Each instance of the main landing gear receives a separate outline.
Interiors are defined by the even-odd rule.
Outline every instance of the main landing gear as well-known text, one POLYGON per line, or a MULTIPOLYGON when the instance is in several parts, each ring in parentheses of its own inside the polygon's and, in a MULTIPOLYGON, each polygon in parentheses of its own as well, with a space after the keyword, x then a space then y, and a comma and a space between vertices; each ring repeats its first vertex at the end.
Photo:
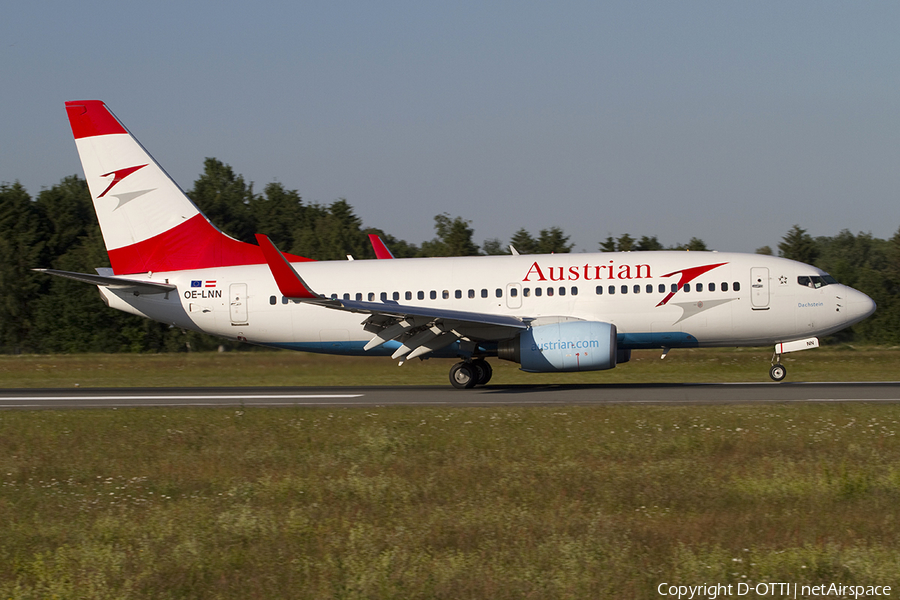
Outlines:
POLYGON ((477 385, 483 385, 488 383, 492 376, 492 368, 486 360, 482 359, 476 359, 471 361, 464 361, 456 364, 451 368, 449 376, 451 384, 458 389, 470 389, 477 385))

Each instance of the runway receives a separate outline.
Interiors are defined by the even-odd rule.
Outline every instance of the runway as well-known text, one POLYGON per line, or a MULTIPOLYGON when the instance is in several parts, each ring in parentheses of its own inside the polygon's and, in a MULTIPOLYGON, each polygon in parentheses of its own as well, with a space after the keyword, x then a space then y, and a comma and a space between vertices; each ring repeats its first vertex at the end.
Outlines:
POLYGON ((266 407, 289 406, 326 407, 422 406, 577 405, 630 404, 720 404, 802 402, 900 402, 900 382, 865 382, 861 383, 779 383, 684 384, 508 385, 489 386, 468 390, 457 390, 449 386, 270 388, 265 387, 229 388, 92 388, 12 389, 0 390, 0 409, 63 409, 147 407, 266 407))

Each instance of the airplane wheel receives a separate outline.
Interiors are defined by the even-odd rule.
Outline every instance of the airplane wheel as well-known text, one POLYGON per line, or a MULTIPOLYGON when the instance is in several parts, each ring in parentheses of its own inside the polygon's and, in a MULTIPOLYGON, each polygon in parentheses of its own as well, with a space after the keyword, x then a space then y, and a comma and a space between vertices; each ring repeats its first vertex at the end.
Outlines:
POLYGON ((786 376, 786 368, 779 363, 773 366, 770 371, 770 377, 775 381, 782 381, 786 376))
POLYGON ((471 363, 475 370, 476 376, 476 385, 484 385, 488 383, 492 377, 493 371, 491 366, 485 359, 476 359, 471 363))
POLYGON ((458 389, 469 389, 475 386, 477 382, 477 372, 471 363, 461 362, 454 365, 450 371, 450 381, 452 385, 458 389))

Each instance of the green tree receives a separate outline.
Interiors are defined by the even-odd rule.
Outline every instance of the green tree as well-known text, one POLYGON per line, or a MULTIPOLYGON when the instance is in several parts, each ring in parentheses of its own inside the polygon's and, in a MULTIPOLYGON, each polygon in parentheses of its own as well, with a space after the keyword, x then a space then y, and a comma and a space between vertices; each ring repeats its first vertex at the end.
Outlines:
POLYGON ((639 241, 635 244, 634 249, 636 251, 656 251, 664 249, 662 245, 658 240, 656 236, 649 237, 647 236, 642 236, 639 241))
POLYGON ((31 349, 31 335, 34 323, 33 305, 47 284, 47 276, 36 273, 31 269, 45 266, 46 255, 45 248, 48 237, 49 225, 41 212, 20 183, 0 185, 0 348, 5 352, 19 353, 31 349))
POLYGON ((756 249, 755 254, 772 256, 773 254, 772 248, 770 246, 766 245, 756 249))
POLYGON ((537 242, 537 253, 543 254, 558 253, 570 253, 573 244, 568 244, 569 236, 565 235, 561 228, 554 226, 550 228, 541 230, 537 242))
POLYGON ((538 252, 538 244, 527 230, 523 228, 518 229, 511 239, 511 243, 520 254, 534 254, 538 252))
POLYGON ((366 236, 362 230, 362 222, 345 199, 340 199, 325 208, 315 204, 307 208, 315 217, 308 220, 312 227, 302 225, 295 235, 294 253, 318 260, 346 260, 348 254, 356 258, 374 258, 374 252, 366 236))
POLYGON ((696 237, 692 237, 688 243, 684 244, 679 244, 671 248, 672 250, 685 251, 708 251, 708 248, 705 242, 701 239, 696 237))
POLYGON ((471 240, 474 232, 470 226, 471 222, 458 217, 451 219, 447 212, 434 217, 437 236, 433 241, 422 243, 421 254, 425 256, 473 256, 480 255, 479 247, 471 240))
POLYGON ((250 207, 253 197, 252 185, 248 185, 241 176, 235 174, 231 167, 214 158, 207 158, 204 163, 204 173, 194 182, 194 188, 187 194, 213 224, 227 234, 239 240, 255 244, 256 225, 250 207))
POLYGON ((268 236, 277 247, 288 252, 294 245, 294 235, 297 224, 301 223, 306 212, 299 194, 296 190, 286 190, 281 183, 273 182, 265 187, 263 194, 252 196, 249 201, 249 208, 258 233, 262 233, 268 236))
POLYGON ((808 264, 814 264, 819 254, 819 249, 815 241, 807 232, 798 225, 795 224, 787 234, 783 237, 783 241, 778 244, 779 252, 779 256, 808 264))
POLYGON ((625 252, 634 250, 635 240, 627 233, 622 235, 617 239, 616 244, 617 251, 621 252, 625 252))
POLYGON ((99 227, 90 194, 85 181, 77 176, 70 176, 63 179, 60 183, 40 192, 36 199, 36 205, 43 215, 48 229, 47 252, 52 257, 60 256, 74 246, 89 230, 99 227))
POLYGON ((612 236, 608 236, 605 241, 600 243, 600 252, 616 252, 616 240, 612 236))
POLYGON ((693 236, 684 249, 690 251, 707 251, 709 250, 705 242, 701 239, 693 236))
POLYGON ((485 255, 507 255, 511 253, 503 244, 499 238, 489 238, 483 243, 482 248, 485 255))

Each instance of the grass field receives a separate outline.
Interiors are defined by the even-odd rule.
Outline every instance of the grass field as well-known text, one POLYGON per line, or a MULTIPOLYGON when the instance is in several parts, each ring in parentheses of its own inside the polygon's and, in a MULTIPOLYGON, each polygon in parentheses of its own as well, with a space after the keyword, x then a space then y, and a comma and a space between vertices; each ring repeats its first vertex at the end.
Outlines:
MULTIPOLYGON (((728 406, 654 406, 426 408, 131 409, 0 412, 0 599, 231 598, 438 598, 659 598, 658 586, 772 582, 890 586, 894 597, 900 590, 900 405, 841 403, 728 406)), ((446 385, 447 361, 430 361, 397 367, 386 359, 350 359, 286 353, 236 353, 223 355, 0 357, 0 385, 7 387, 167 385, 294 385, 428 383, 446 385)), ((766 380, 768 358, 763 351, 675 351, 662 362, 656 353, 636 353, 634 361, 608 373, 533 376, 516 371, 515 365, 495 362, 497 383, 766 380)), ((898 350, 817 350, 787 357, 790 380, 895 380, 898 350)))
POLYGON ((756 406, 510 408, 270 409, 154 409, 0 412, 0 598, 360 598, 655 598, 660 583, 693 585, 780 582, 900 586, 900 407, 895 405, 825 404, 756 406))
MULTIPOLYGON (((342 357, 282 351, 276 352, 186 353, 142 355, 130 354, 108 354, 33 356, 0 356, 0 387, 119 387, 168 386, 172 387, 219 386, 418 385, 447 385, 451 360, 410 361, 401 367, 388 358, 342 357)), ((495 359, 493 384, 704 382, 768 381, 772 348, 672 350, 665 360, 660 360, 660 351, 635 351, 630 362, 607 372, 529 374, 519 371, 517 364, 495 359)), ((788 370, 788 381, 894 381, 900 373, 900 349, 856 348, 841 346, 784 355, 783 361, 788 370)))

